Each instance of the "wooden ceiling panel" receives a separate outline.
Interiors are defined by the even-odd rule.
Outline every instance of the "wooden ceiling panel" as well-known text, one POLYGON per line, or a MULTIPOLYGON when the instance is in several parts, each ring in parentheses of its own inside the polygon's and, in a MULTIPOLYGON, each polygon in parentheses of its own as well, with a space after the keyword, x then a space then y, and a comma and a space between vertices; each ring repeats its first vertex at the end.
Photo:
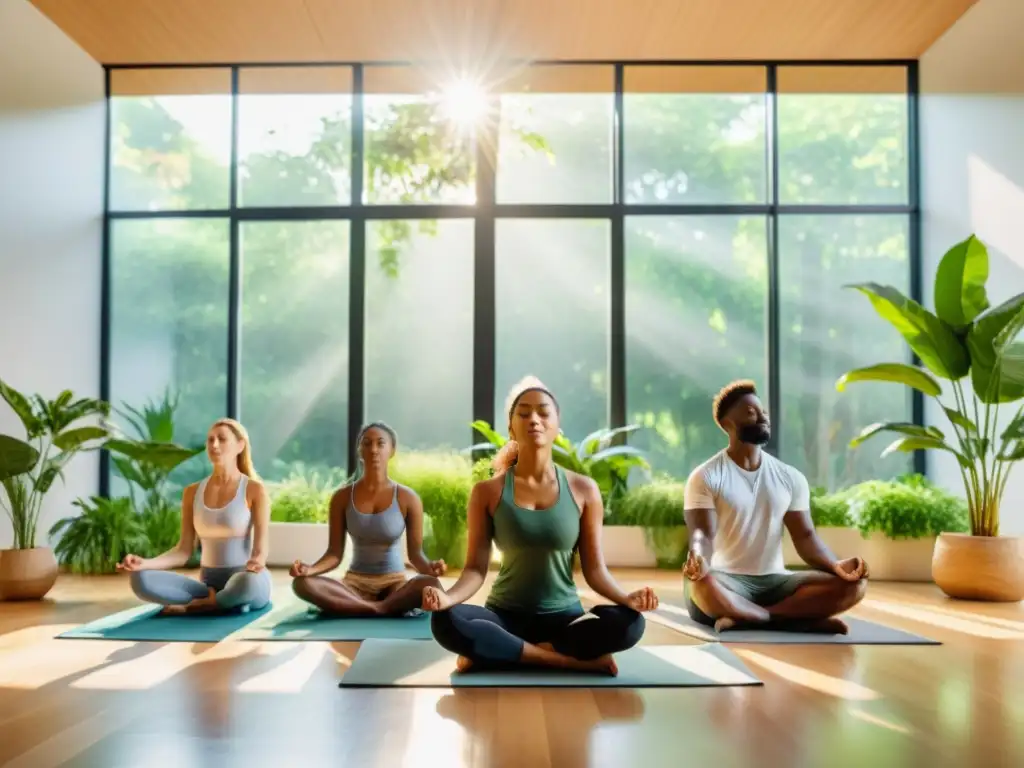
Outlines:
POLYGON ((431 61, 485 70, 499 60, 613 60, 916 59, 977 0, 172 0, 30 0, 101 64, 130 64, 431 61))

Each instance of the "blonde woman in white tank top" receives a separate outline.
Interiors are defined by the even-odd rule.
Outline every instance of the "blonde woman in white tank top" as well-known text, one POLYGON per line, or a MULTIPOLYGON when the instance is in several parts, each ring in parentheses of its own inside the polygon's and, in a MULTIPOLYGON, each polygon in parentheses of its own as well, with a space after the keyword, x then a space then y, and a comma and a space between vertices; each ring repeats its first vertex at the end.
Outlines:
POLYGON ((270 501, 266 490, 253 469, 248 435, 239 422, 222 418, 212 426, 207 437, 207 454, 213 466, 213 473, 201 482, 188 486, 183 493, 181 535, 176 548, 149 560, 133 554, 126 555, 117 568, 131 573, 131 588, 141 600, 165 606, 164 613, 175 613, 261 609, 270 603, 271 577, 266 568, 269 535, 270 501), (191 557, 197 542, 202 546, 200 580, 170 570, 184 567, 191 557))

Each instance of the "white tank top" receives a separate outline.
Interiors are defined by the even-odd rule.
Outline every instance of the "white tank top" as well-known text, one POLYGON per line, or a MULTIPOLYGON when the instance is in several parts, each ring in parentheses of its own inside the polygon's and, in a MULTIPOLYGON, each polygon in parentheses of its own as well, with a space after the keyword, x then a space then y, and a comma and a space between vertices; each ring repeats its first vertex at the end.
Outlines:
POLYGON ((252 544, 252 515, 246 503, 247 476, 242 474, 235 497, 225 506, 214 510, 206 506, 204 498, 209 477, 200 482, 194 499, 193 510, 194 528, 202 546, 200 566, 208 568, 232 568, 243 567, 251 556, 252 544))

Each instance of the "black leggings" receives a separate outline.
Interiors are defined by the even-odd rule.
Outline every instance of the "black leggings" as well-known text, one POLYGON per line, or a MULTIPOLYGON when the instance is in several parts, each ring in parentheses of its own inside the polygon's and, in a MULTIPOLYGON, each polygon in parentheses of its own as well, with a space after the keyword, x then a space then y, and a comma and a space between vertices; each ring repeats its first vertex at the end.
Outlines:
POLYGON ((486 608, 474 605, 459 604, 446 611, 433 612, 431 619, 431 627, 434 638, 446 650, 474 661, 499 665, 515 663, 521 658, 524 643, 550 643, 556 651, 576 659, 587 660, 629 649, 638 643, 645 629, 645 619, 640 613, 628 607, 616 605, 598 605, 585 614, 581 606, 557 613, 537 614, 486 608), (586 615, 586 619, 571 623, 586 615))

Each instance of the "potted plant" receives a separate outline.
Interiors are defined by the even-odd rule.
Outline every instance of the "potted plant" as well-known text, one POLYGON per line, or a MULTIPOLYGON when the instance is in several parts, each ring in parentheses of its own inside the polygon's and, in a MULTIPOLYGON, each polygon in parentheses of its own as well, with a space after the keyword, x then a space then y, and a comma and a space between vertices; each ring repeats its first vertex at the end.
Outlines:
POLYGON ((893 325, 905 339, 924 368, 901 363, 884 363, 848 372, 836 382, 839 392, 851 383, 865 381, 901 383, 935 399, 948 418, 955 441, 951 443, 940 428, 901 422, 880 423, 867 426, 850 444, 856 447, 878 432, 893 432, 900 437, 883 451, 883 456, 897 451, 938 450, 950 453, 958 463, 970 516, 970 533, 943 532, 936 538, 931 571, 936 584, 950 597, 998 601, 1018 601, 1024 598, 1024 538, 999 536, 999 511, 1011 467, 1024 456, 1024 408, 1018 408, 1010 420, 999 420, 1000 407, 1024 398, 1024 344, 1015 340, 1024 326, 1024 294, 1019 294, 1000 305, 991 308, 986 289, 989 267, 987 248, 974 235, 952 247, 941 259, 934 283, 934 314, 890 286, 867 283, 850 286, 867 296, 878 314, 893 325), (947 382, 946 400, 939 379, 947 382))
POLYGON ((655 567, 679 570, 687 557, 689 536, 684 517, 684 497, 685 483, 666 475, 658 475, 649 482, 634 486, 621 495, 605 521, 603 543, 605 558, 608 565, 622 567, 655 567))
POLYGON ((0 394, 19 418, 26 432, 26 440, 0 434, 0 478, 7 500, 0 496, 0 502, 12 523, 13 548, 0 551, 0 600, 40 599, 49 592, 56 580, 59 566, 50 547, 36 545, 37 526, 43 499, 58 478, 63 478, 63 470, 78 453, 101 446, 109 432, 99 425, 74 426, 89 418, 106 416, 109 411, 107 404, 91 398, 75 399, 71 391, 64 391, 51 401, 37 395, 29 398, 0 380, 0 394))

